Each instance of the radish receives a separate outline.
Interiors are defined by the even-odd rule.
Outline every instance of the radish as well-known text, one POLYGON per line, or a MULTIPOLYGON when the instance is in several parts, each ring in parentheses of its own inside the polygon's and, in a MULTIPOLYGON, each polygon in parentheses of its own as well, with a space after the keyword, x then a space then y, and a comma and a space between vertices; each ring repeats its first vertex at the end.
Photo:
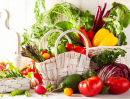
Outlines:
POLYGON ((46 90, 43 86, 39 85, 35 87, 35 92, 38 94, 42 94, 46 93, 46 90))

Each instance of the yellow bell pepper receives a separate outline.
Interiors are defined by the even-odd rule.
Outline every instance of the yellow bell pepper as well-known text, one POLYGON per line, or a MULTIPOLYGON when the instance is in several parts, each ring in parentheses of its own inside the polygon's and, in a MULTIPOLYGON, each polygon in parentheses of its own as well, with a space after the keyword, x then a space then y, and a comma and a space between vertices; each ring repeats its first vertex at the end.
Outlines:
POLYGON ((118 42, 118 38, 113 35, 113 33, 110 33, 109 30, 108 30, 104 28, 103 28, 99 30, 95 35, 92 41, 94 47, 101 46, 115 46, 118 42))

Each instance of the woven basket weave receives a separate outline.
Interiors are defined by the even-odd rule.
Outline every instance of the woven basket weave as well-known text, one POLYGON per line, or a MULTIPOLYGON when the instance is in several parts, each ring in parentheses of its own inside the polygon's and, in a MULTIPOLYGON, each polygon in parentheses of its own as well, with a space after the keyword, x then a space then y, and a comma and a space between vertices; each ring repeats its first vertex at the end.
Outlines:
POLYGON ((30 80, 28 78, 24 78, 20 77, 18 78, 10 78, 0 79, 0 93, 6 93, 11 92, 17 90, 24 90, 25 91, 30 89, 30 80))
MULTIPOLYGON (((49 84, 51 84, 56 88, 57 88, 60 82, 66 77, 72 74, 81 74, 86 72, 89 68, 90 58, 88 58, 88 50, 89 52, 88 48, 86 51, 86 55, 80 54, 81 53, 71 52, 67 52, 57 55, 57 49, 58 43, 61 37, 67 34, 67 33, 74 32, 79 33, 84 39, 86 43, 86 46, 88 46, 87 40, 86 39, 82 33, 76 30, 69 30, 64 32, 57 30, 52 30, 47 33, 46 34, 41 41, 41 43, 44 43, 46 41, 44 40, 47 35, 53 32, 61 32, 61 34, 58 38, 55 44, 55 57, 52 58, 44 61, 45 62, 37 63, 36 62, 36 66, 43 78, 43 83, 45 86, 49 84)), ((68 39, 69 43, 71 43, 71 40, 68 39)), ((41 45, 44 46, 43 44, 41 45)))
MULTIPOLYGON (((91 57, 95 55, 99 55, 101 53, 106 49, 111 51, 112 50, 115 48, 119 48, 124 49, 127 53, 126 52, 125 57, 121 57, 120 55, 116 61, 117 63, 121 63, 127 65, 128 67, 128 60, 130 59, 129 55, 130 57, 130 46, 98 46, 100 47, 95 47, 89 48, 89 52, 90 56, 91 57)), ((94 63, 91 59, 90 64, 90 68, 88 68, 92 71, 95 70, 99 68, 97 63, 94 63)))

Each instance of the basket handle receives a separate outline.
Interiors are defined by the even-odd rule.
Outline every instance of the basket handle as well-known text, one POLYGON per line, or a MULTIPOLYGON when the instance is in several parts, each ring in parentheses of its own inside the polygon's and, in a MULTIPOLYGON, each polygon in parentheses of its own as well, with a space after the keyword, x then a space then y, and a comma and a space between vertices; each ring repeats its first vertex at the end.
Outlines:
MULTIPOLYGON (((58 32, 63 33, 63 31, 59 30, 55 29, 57 30, 51 30, 46 33, 42 38, 40 42, 41 42, 43 49, 45 46, 45 41, 44 41, 48 35, 54 32, 58 32)), ((65 34, 65 35, 68 40, 70 44, 71 42, 71 41, 69 37, 65 34)), ((39 46, 39 50, 41 47, 42 46, 39 46)))
POLYGON ((60 35, 56 41, 55 46, 55 57, 57 54, 57 49, 59 41, 61 38, 63 36, 71 32, 76 32, 80 34, 83 38, 85 41, 87 49, 86 50, 86 58, 88 55, 89 50, 88 43, 88 42, 84 35, 79 31, 77 30, 71 29, 73 30, 68 30, 64 32, 60 35))

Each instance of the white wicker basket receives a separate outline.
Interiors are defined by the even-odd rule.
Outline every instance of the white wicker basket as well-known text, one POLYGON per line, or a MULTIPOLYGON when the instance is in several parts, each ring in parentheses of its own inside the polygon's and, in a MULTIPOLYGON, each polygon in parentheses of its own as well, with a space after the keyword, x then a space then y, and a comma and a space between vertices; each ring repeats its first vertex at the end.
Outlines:
MULTIPOLYGON (((89 46, 88 45, 87 41, 83 34, 79 31, 75 30, 69 30, 64 32, 62 31, 56 30, 52 30, 47 33, 46 34, 41 41, 43 47, 44 45, 45 40, 44 40, 47 35, 53 32, 61 32, 61 34, 58 38, 55 44, 55 57, 52 58, 40 63, 36 63, 36 66, 38 69, 43 78, 43 83, 45 86, 49 84, 51 84, 56 88, 57 88, 59 84, 65 77, 70 75, 73 74, 78 74, 87 73, 85 72, 89 69, 90 59, 89 57, 88 59, 88 47, 87 48, 86 53, 86 55, 80 54, 81 53, 71 52, 67 52, 57 55, 57 49, 58 43, 61 37, 67 34, 68 33, 72 32, 76 32, 80 34, 84 39, 86 43, 86 47, 87 46, 89 46)), ((71 43, 71 40, 69 40, 69 43, 71 43)))
POLYGON ((20 77, 18 78, 10 78, 0 79, 0 93, 6 93, 11 92, 17 90, 24 90, 25 91, 30 89, 30 80, 28 78, 24 78, 20 77))
MULTIPOLYGON (((116 61, 117 63, 121 63, 127 65, 128 66, 129 61, 128 60, 130 59, 129 55, 130 57, 130 46, 98 46, 100 47, 95 47, 89 48, 89 52, 90 56, 91 57, 95 55, 99 55, 101 53, 106 49, 110 50, 110 51, 114 49, 115 48, 119 48, 124 49, 127 53, 126 52, 125 57, 121 57, 120 55, 116 61)), ((99 68, 97 63, 95 63, 92 61, 90 61, 90 68, 89 69, 93 71, 94 70, 98 69, 99 68)))

